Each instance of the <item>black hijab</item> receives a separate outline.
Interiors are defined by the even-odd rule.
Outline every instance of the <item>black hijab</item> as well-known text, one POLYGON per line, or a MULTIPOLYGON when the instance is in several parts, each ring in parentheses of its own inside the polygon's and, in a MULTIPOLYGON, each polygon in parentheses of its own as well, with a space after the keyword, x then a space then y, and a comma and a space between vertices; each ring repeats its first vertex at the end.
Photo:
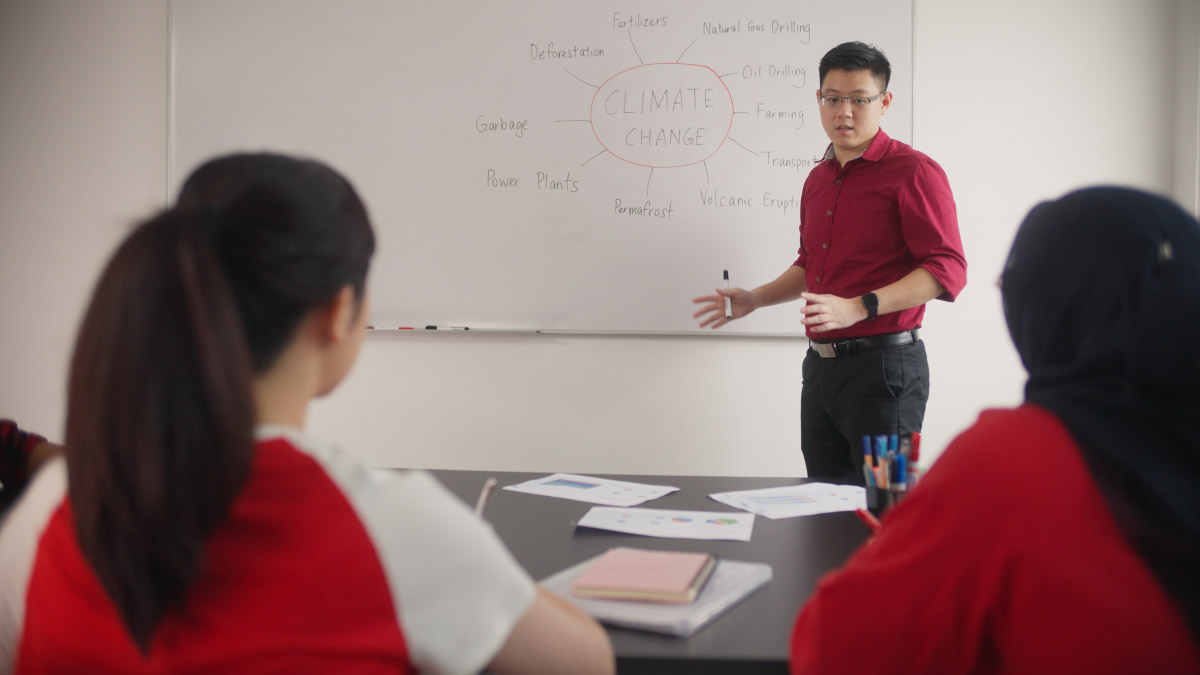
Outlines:
POLYGON ((1055 413, 1071 432, 1120 527, 1187 618, 1194 638, 1200 643, 1200 224, 1178 206, 1160 197, 1125 188, 1089 188, 1034 207, 1018 231, 1001 280, 1006 318, 1014 343, 1029 374, 1026 399, 1055 413))

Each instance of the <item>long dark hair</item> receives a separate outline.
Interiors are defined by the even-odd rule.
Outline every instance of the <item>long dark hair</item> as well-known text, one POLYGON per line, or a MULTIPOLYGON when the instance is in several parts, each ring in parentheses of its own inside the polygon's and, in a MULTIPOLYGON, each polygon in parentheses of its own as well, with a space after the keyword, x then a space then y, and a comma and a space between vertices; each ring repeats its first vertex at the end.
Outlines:
POLYGON ((147 652, 154 629, 203 571, 205 539, 219 526, 249 475, 256 417, 252 378, 270 367, 307 313, 351 284, 361 298, 375 241, 365 209, 349 182, 319 162, 268 154, 226 156, 203 165, 185 186, 178 205, 141 224, 119 247, 100 277, 80 329, 70 371, 66 433, 70 501, 80 546, 137 645, 147 652))

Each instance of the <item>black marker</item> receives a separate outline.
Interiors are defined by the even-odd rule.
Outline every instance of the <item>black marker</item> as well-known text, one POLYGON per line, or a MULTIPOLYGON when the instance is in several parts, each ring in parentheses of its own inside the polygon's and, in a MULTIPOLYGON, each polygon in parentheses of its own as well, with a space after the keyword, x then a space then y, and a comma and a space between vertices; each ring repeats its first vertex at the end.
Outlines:
MULTIPOLYGON (((725 318, 730 321, 733 317, 732 314, 731 299, 728 295, 725 298, 725 318)), ((730 289, 729 270, 724 270, 723 272, 725 287, 727 291, 730 289)))

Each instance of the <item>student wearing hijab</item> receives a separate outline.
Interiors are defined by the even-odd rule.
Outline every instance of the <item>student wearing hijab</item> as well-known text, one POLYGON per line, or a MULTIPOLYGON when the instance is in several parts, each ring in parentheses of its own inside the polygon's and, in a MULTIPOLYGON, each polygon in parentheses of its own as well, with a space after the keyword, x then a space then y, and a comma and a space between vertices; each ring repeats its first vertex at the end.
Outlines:
POLYGON ((197 186, 218 189, 142 222, 118 248, 102 274, 81 325, 69 376, 65 461, 53 460, 37 474, 0 529, 0 673, 353 672, 521 673, 560 672, 612 673, 613 651, 603 628, 578 610, 537 587, 486 524, 426 473, 373 470, 302 432, 310 399, 330 393, 351 369, 363 338, 367 308, 366 277, 375 239, 364 206, 346 179, 319 162, 263 154, 222 157, 200 168, 197 186))
POLYGON ((1200 228, 1196 220, 1165 199, 1125 188, 1090 188, 1035 207, 1018 230, 1001 279, 1004 311, 1013 340, 1029 375, 1025 403, 1016 409, 987 411, 949 446, 921 484, 885 517, 881 531, 839 570, 825 577, 798 617, 791 646, 793 673, 869 672, 958 673, 1100 672, 1200 673, 1200 396, 1200 228))

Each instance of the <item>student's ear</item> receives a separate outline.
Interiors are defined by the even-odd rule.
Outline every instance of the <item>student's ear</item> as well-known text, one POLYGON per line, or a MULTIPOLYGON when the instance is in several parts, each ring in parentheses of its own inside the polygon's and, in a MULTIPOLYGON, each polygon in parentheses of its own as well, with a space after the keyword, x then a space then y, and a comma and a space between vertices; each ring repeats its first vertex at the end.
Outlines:
POLYGON ((881 98, 881 108, 880 115, 886 114, 892 102, 893 96, 892 92, 888 91, 889 92, 885 92, 881 98))
POLYGON ((353 286, 346 285, 318 311, 317 322, 318 337, 324 342, 331 345, 343 342, 353 334, 356 323, 360 319, 359 314, 360 305, 353 286))

